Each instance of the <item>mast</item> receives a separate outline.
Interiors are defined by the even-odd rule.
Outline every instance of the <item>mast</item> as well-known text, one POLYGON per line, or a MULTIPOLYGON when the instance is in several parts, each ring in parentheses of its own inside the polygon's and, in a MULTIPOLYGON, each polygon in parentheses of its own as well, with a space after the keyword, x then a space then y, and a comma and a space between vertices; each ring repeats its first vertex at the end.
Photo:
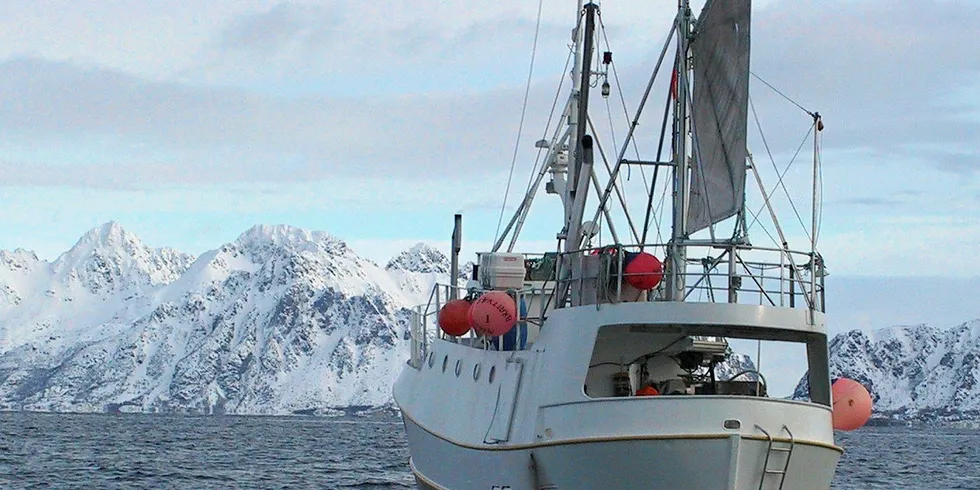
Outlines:
POLYGON ((579 249, 583 214, 592 173, 591 161, 587 161, 583 144, 586 133, 588 113, 588 105, 595 20, 596 5, 591 2, 583 6, 584 23, 576 30, 578 44, 583 49, 576 53, 576 61, 573 73, 573 95, 569 110, 569 133, 575 137, 570 147, 572 167, 570 170, 569 183, 566 189, 565 242, 565 252, 572 252, 579 249))
MULTIPOLYGON (((565 255, 562 262, 562 275, 566 279, 581 276, 581 261, 571 256, 581 248, 582 220, 592 176, 592 138, 586 135, 588 116, 588 102, 595 21, 595 16, 598 6, 590 2, 580 9, 584 22, 579 24, 576 30, 576 44, 581 50, 576 49, 576 59, 572 75, 573 81, 572 97, 568 108, 569 116, 569 135, 575 138, 569 146, 571 167, 565 193, 565 222, 563 232, 565 243, 565 255)), ((558 298, 567 298, 564 293, 571 292, 572 306, 576 306, 580 297, 579 281, 571 280, 569 285, 571 289, 563 289, 558 298)))
POLYGON ((683 301, 685 296, 686 248, 683 242, 687 237, 686 223, 688 212, 689 172, 687 154, 687 135, 688 123, 687 112, 688 86, 687 77, 689 66, 687 54, 690 30, 691 16, 688 0, 679 0, 678 43, 676 73, 677 88, 674 115, 674 170, 672 234, 668 251, 666 299, 673 301, 683 301))

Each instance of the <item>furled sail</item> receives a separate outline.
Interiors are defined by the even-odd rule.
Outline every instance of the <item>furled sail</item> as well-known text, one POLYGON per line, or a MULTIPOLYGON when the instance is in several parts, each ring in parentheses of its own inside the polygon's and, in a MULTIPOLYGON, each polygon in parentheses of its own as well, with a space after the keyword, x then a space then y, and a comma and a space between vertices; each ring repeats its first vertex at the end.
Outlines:
POLYGON ((746 171, 746 129, 748 102, 751 0, 708 0, 697 23, 696 37, 692 42, 694 79, 693 100, 694 160, 692 170, 687 232, 693 233, 737 214, 743 206, 746 171))

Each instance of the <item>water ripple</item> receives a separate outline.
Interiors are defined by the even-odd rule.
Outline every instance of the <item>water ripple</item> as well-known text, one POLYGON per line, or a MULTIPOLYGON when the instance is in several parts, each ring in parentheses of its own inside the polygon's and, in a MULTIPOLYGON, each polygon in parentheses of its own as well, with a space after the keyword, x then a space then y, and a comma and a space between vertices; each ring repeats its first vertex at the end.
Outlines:
MULTIPOLYGON (((155 415, 89 415, 0 412, 0 488, 201 489, 248 488, 279 489, 326 488, 373 490, 415 488, 407 464, 408 452, 401 423, 392 417, 354 418, 282 417, 203 417, 155 415)), ((913 488, 944 489, 980 489, 980 431, 944 429, 872 427, 849 433, 838 433, 838 443, 846 448, 832 488, 839 490, 913 488)))

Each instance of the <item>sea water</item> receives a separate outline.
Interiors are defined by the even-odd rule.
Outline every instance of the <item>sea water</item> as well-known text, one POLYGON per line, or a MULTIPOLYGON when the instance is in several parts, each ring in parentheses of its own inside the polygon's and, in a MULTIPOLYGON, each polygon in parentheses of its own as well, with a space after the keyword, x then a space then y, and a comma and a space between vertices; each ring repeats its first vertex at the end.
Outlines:
MULTIPOLYGON (((413 489, 413 481, 407 465, 408 451, 400 420, 390 415, 332 418, 310 417, 209 417, 150 415, 89 415, 0 412, 0 488, 196 489, 254 488, 269 489, 310 488, 339 489, 413 489)), ((838 443, 846 449, 833 483, 834 489, 980 489, 980 431, 914 427, 869 427, 850 433, 838 433, 838 443)))

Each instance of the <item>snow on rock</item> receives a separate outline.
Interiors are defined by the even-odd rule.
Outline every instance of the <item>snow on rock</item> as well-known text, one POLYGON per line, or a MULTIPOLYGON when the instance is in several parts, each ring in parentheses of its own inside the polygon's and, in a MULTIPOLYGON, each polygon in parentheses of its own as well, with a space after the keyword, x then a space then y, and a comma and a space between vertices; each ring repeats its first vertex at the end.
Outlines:
MULTIPOLYGON (((0 408, 60 411, 132 410, 197 413, 245 413, 249 414, 316 413, 349 406, 383 406, 390 403, 391 384, 409 352, 405 344, 409 308, 423 301, 439 276, 439 268, 385 270, 355 254, 344 242, 327 234, 285 226, 254 226, 234 241, 195 259, 168 249, 151 250, 115 223, 108 223, 85 234, 74 247, 49 265, 25 251, 0 252, 0 408), (8 289, 18 292, 16 305, 8 289)), ((436 264, 428 250, 413 247, 417 259, 401 254, 410 263, 436 264)))
POLYGON ((421 273, 431 273, 448 274, 450 271, 450 260, 441 252, 437 249, 429 245, 422 243, 417 244, 390 260, 386 267, 387 270, 403 270, 421 273))
POLYGON ((84 234, 73 247, 53 262, 52 269, 66 286, 79 284, 94 293, 118 291, 122 288, 152 286, 170 283, 180 276, 193 260, 192 256, 169 249, 152 249, 146 246, 133 234, 123 229, 118 223, 109 222, 84 234))
MULTIPOLYGON (((858 330, 836 335, 829 344, 831 378, 847 377, 862 383, 872 394, 875 415, 900 419, 930 422, 980 419, 980 319, 945 330, 925 325, 897 326, 875 331, 868 335, 858 330)), ((805 374, 792 397, 805 400, 810 390, 805 374)))
MULTIPOLYGON (((51 263, 26 250, 0 251, 0 409, 67 411, 141 410, 166 412, 263 414, 328 413, 349 406, 388 406, 391 402, 391 385, 407 356, 406 333, 409 309, 426 301, 435 282, 448 282, 449 260, 434 248, 420 244, 398 255, 384 268, 357 255, 346 243, 330 235, 286 226, 254 226, 232 242, 195 258, 172 249, 153 249, 112 221, 85 234, 76 245, 51 263)), ((832 375, 856 378, 871 389, 878 413, 911 419, 950 420, 980 415, 980 320, 945 331, 923 325, 893 328, 866 335, 857 331, 835 337, 830 344, 832 375)), ((715 373, 720 380, 754 368, 749 357, 735 353, 715 373)), ((806 397, 805 376, 795 396, 806 397)))
POLYGON ((758 373, 755 364, 748 355, 734 352, 729 350, 728 357, 724 362, 720 363, 715 366, 715 375, 717 380, 727 380, 734 379, 740 381, 755 381, 759 380, 758 373), (737 375, 737 378, 732 378, 737 375))

